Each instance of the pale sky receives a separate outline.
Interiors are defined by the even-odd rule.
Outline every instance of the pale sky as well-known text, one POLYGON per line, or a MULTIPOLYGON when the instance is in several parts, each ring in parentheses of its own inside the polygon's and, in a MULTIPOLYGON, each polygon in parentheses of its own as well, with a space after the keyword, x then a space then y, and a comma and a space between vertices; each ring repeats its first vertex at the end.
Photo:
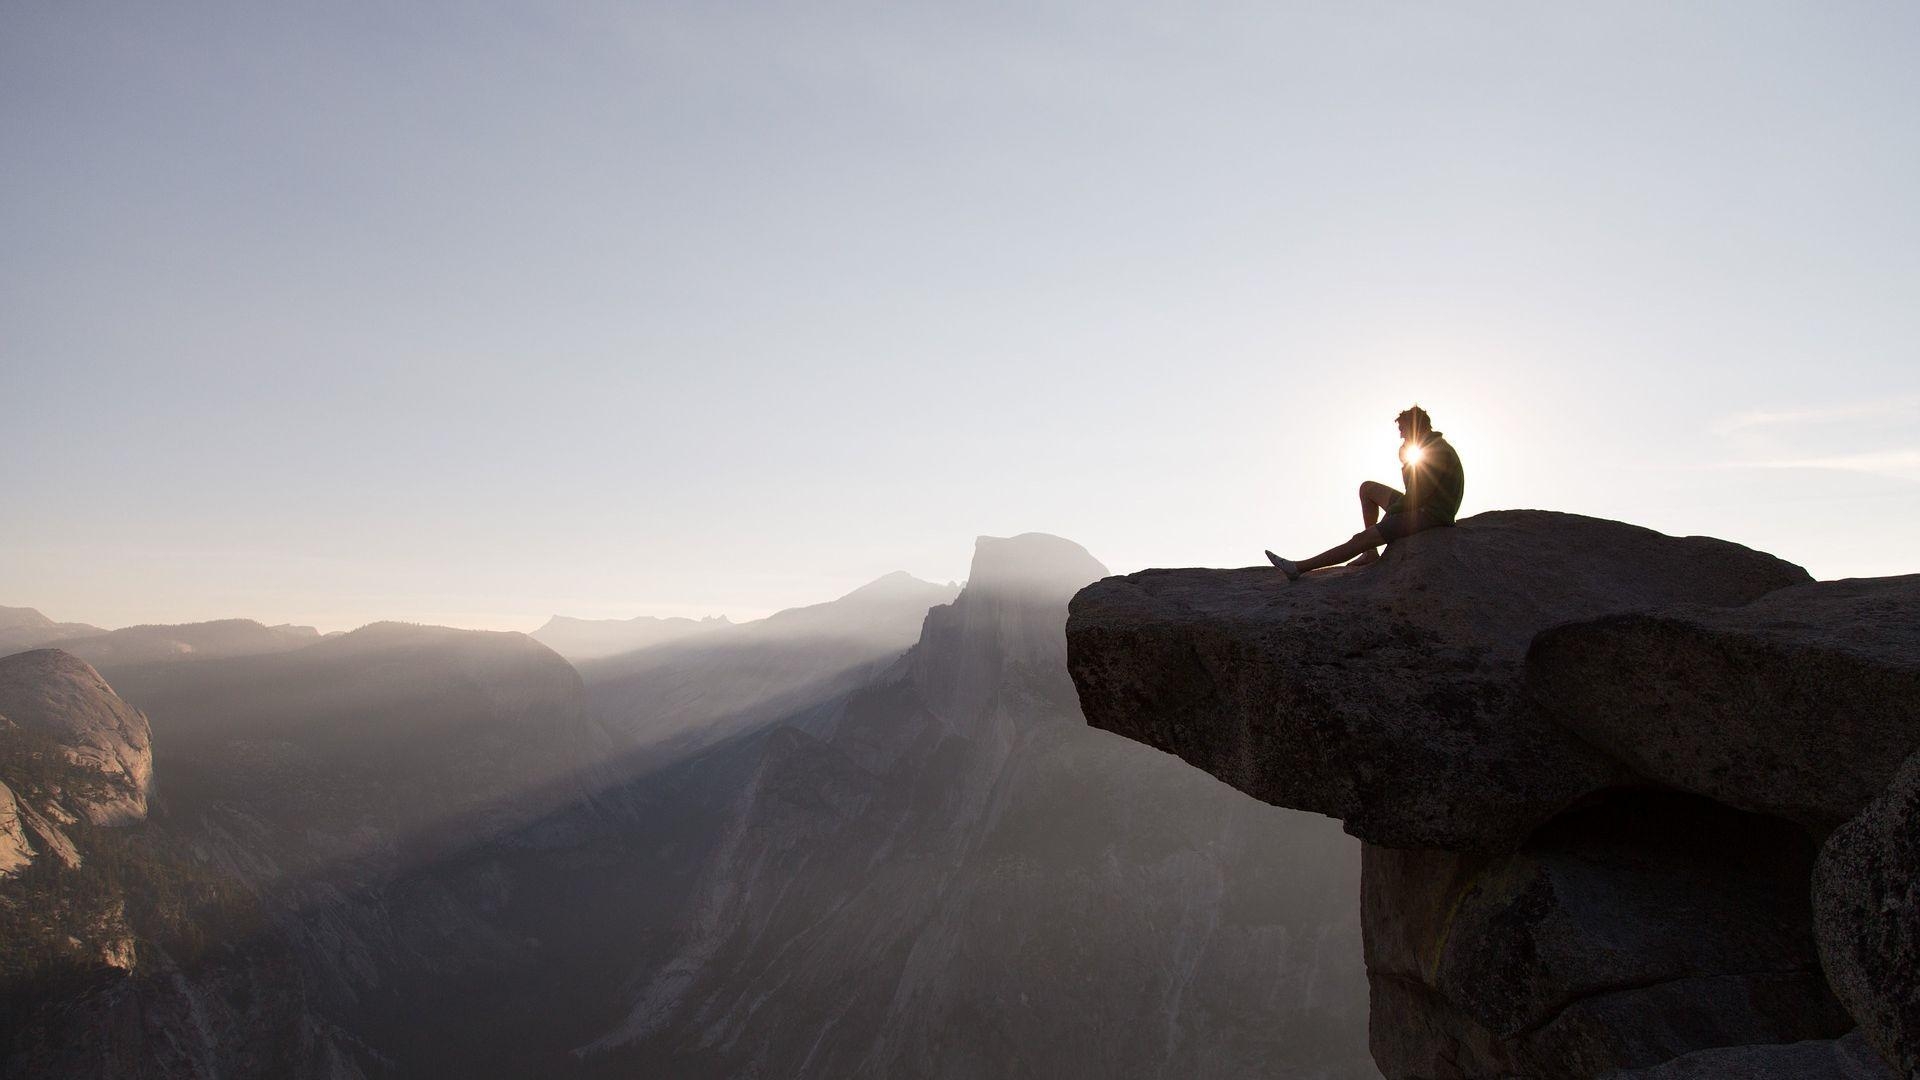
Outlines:
POLYGON ((1468 513, 1510 506, 1567 510, 1746 542, 1832 577, 1920 572, 1920 7, 1909 3, 790 4, 152 4, 0 0, 0 602, 108 626, 242 616, 343 629, 382 617, 529 630, 549 616, 753 615, 831 597, 896 568, 936 581, 964 578, 974 535, 1048 531, 1077 540, 1113 568, 1258 564, 1263 546, 1304 557, 1352 532, 1361 479, 1396 480, 1394 413, 1419 400, 1465 458, 1468 513))

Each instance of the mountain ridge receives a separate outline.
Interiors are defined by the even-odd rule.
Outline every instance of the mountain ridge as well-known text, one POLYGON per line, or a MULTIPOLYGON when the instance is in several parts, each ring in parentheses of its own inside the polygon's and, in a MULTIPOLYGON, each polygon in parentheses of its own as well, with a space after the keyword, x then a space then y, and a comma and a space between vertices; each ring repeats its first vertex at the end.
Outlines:
POLYGON ((1370 1080, 1359 947, 1359 848, 1330 822, 1262 805, 1144 748, 1081 724, 1064 666, 1066 597, 1105 570, 1078 544, 1026 536, 980 541, 966 591, 889 575, 849 603, 807 606, 770 629, 722 631, 644 651, 656 696, 622 718, 641 725, 687 723, 696 737, 668 752, 638 754, 595 707, 594 663, 575 666, 529 635, 380 622, 288 652, 125 665, 106 677, 152 720, 156 798, 145 822, 75 837, 84 866, 43 859, 24 878, 0 882, 0 914, 24 886, 58 897, 81 922, 121 909, 138 947, 114 974, 66 966, 62 978, 8 982, 0 1006, 0 1075, 269 1074, 293 1077, 742 1075, 974 1077, 1017 1063, 1035 1076, 1157 1078, 1273 1072, 1318 1080, 1370 1080), (136 884, 116 894, 100 878, 111 870, 136 884))
POLYGON ((733 625, 725 615, 700 618, 638 616, 628 619, 585 619, 555 614, 530 636, 555 650, 571 662, 595 659, 643 648, 733 625))
POLYGON ((703 1073, 826 1076, 976 1077, 1016 1061, 1030 1075, 1169 1077, 1263 1072, 1358 1079, 1375 1075, 1365 1055, 1357 943, 1357 849, 1327 823, 1261 806, 1080 722, 1064 667, 1066 598, 1106 570, 1077 544, 1042 534, 976 540, 975 570, 954 600, 928 610, 920 639, 882 673, 821 716, 752 736, 754 781, 728 803, 723 837, 695 892, 702 917, 650 979, 639 981, 628 1017, 578 1049, 591 1061, 676 1061, 703 1073), (1061 1040, 1058 1017, 1097 1018, 1098 1039, 1061 1040))
POLYGON ((0 655, 53 644, 69 638, 92 636, 107 632, 102 628, 83 623, 57 623, 33 607, 11 607, 0 605, 0 655))

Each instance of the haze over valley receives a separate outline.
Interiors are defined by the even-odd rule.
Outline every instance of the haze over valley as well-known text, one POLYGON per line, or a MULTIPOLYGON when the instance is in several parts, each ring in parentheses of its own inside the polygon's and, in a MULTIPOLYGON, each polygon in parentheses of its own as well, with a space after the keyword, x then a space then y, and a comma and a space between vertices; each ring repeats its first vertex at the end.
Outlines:
POLYGON ((1105 570, 1071 541, 1031 534, 980 541, 964 588, 889 575, 836 600, 740 624, 643 627, 656 643, 571 664, 537 639, 599 651, 559 619, 533 636, 384 623, 329 637, 241 622, 77 634, 0 658, 11 816, 5 820, 8 1074, 113 1072, 147 1060, 169 1074, 396 1075, 973 1076, 1017 1062, 1022 1076, 1234 1075, 1282 1064, 1291 1076, 1374 1077, 1365 1044, 1366 990, 1359 963, 1357 846, 1330 821, 1261 805, 1156 752, 1084 726, 1065 673, 1066 599, 1105 570))

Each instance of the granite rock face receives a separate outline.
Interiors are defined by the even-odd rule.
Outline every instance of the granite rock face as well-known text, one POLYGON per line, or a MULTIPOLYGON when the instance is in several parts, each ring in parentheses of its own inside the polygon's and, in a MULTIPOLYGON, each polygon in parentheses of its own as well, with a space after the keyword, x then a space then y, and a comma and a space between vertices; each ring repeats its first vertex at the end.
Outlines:
POLYGON ((1816 849, 1799 827, 1675 793, 1640 791, 1587 805, 1555 819, 1512 854, 1497 856, 1367 846, 1363 862, 1363 918, 1368 966, 1375 985, 1374 1058, 1388 1076, 1502 1075, 1589 1076, 1662 1062, 1698 1048, 1832 1038, 1853 1024, 1827 990, 1815 954, 1806 884, 1816 849), (1440 1006, 1449 1023, 1384 1024, 1379 1009, 1383 999, 1402 1017, 1440 1006))
MULTIPOLYGON (((112 671, 113 687, 153 716, 160 798, 144 820, 102 829, 71 810, 82 778, 50 731, 99 730, 83 720, 112 704, 68 692, 92 668, 58 653, 25 672, 32 655, 0 661, 21 678, 11 701, 73 703, 41 715, 10 707, 8 718, 35 720, 0 732, 0 778, 15 795, 34 861, 0 880, 0 1077, 270 1076, 312 1080, 405 1075, 552 1075, 517 1063, 400 1068, 380 1045, 407 1045, 390 1031, 418 1032, 455 999, 465 1041, 438 1038, 449 1059, 485 1038, 490 1053, 513 1045, 475 980, 517 960, 522 979, 548 973, 526 960, 533 932, 502 933, 499 913, 522 881, 560 882, 558 869, 516 880, 499 861, 508 845, 525 853, 564 841, 567 825, 547 818, 557 806, 578 805, 583 760, 596 744, 578 675, 561 657, 525 636, 378 623, 297 651, 129 666, 112 671)), ((593 891, 571 882, 547 886, 560 893, 593 891)), ((541 1002, 532 994, 515 1002, 524 1013, 541 1002)))
POLYGON ((1814 877, 1814 900, 1821 957, 1834 990, 1858 1020, 1867 1039, 1906 1076, 1920 1074, 1920 888, 1920 752, 1908 757, 1890 786, 1853 820, 1836 831, 1822 849, 1814 877))
POLYGON ((127 971, 137 963, 136 935, 128 919, 125 894, 112 869, 100 874, 91 863, 104 843, 123 853, 105 834, 135 832, 147 816, 152 761, 147 718, 120 698, 90 665, 60 650, 46 649, 0 658, 0 984, 56 962, 84 969, 127 971), (92 874, 88 884, 77 883, 83 866, 92 874))
POLYGON ((1673 538, 1630 525, 1538 510, 1488 513, 1394 544, 1376 567, 1312 574, 1291 585, 1271 569, 1149 571, 1096 583, 1074 598, 1068 629, 1070 666, 1089 722, 1171 752, 1266 802, 1338 816, 1354 836, 1386 846, 1503 851, 1583 795, 1631 780, 1626 768, 1538 710, 1520 690, 1522 663, 1534 635, 1551 626, 1627 611, 1685 603, 1732 606, 1810 579, 1802 569, 1742 546, 1706 538, 1673 538))
POLYGON ((18 803, 10 788, 0 782, 0 877, 14 873, 30 864, 34 857, 34 850, 28 838, 18 803))
POLYGON ((1368 991, 1360 959, 1358 846, 1330 820, 1264 806, 1136 743, 1086 728, 1076 710, 1062 629, 1070 596, 1107 571, 1080 545, 1044 534, 979 538, 964 591, 926 613, 918 642, 881 677, 839 703, 697 759, 710 767, 732 757, 747 775, 727 802, 721 839, 700 878, 697 926, 639 988, 630 1015, 582 1050, 604 1075, 965 1078, 1003 1076, 1063 1078, 1282 1077, 1377 1080, 1366 1045, 1368 991))
POLYGON ((1835 1040, 1814 1040, 1778 1045, 1752 1045, 1697 1051, 1657 1066, 1612 1074, 1607 1080, 1895 1080, 1895 1074, 1857 1031, 1835 1040))
POLYGON ((90 664, 58 649, 42 649, 0 658, 0 713, 14 730, 49 740, 71 768, 49 794, 48 812, 58 816, 73 815, 95 825, 121 825, 144 819, 152 773, 151 733, 147 718, 118 697, 90 664))
POLYGON ((1389 1078, 1689 1076, 1723 1065, 1730 1075, 1780 1076, 1816 1057, 1827 1075, 1856 1075, 1835 1042, 1859 1022, 1884 1054, 1912 1031, 1913 866, 1909 844, 1920 794, 1881 803, 1836 835, 1824 856, 1819 947, 1809 889, 1820 841, 1873 797, 1920 742, 1920 577, 1813 584, 1802 569, 1738 545, 1562 514, 1518 511, 1486 514, 1394 544, 1377 566, 1312 574, 1291 585, 1270 569, 1153 571, 1100 581, 1075 597, 1068 626, 1069 664, 1088 722, 1169 751, 1260 799, 1337 816, 1364 841, 1363 907, 1375 1061, 1389 1078), (1863 972, 1835 998, 1821 963, 1847 941, 1863 972), (1904 930, 1874 923, 1907 888, 1904 930))
POLYGON ((1781 589, 1743 606, 1626 614, 1548 630, 1534 642, 1527 659, 1529 689, 1560 724, 1649 780, 1698 792, 1731 806, 1788 818, 1825 833, 1854 814, 1888 784, 1900 761, 1920 740, 1920 574, 1897 578, 1822 582, 1781 589))

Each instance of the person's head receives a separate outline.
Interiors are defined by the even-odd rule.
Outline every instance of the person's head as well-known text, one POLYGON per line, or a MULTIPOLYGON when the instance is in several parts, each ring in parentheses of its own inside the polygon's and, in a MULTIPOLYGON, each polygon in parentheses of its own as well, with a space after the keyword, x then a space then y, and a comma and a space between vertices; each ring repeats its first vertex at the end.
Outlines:
POLYGON ((1430 415, 1417 403, 1398 414, 1396 419, 1402 440, 1422 440, 1432 432, 1430 415))

